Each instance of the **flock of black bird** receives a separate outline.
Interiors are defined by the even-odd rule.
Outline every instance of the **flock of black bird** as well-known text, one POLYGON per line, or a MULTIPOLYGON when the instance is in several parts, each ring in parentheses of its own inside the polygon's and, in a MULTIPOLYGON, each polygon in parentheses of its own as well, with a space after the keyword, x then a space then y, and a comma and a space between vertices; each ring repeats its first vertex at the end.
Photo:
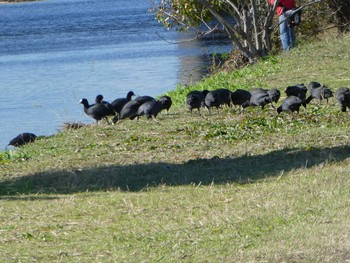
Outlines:
MULTIPOLYGON (((275 88, 269 89, 257 88, 251 91, 240 89, 238 89, 232 92, 228 89, 223 88, 211 91, 206 90, 200 91, 191 91, 186 98, 186 103, 189 110, 198 109, 199 112, 202 107, 206 107, 210 112, 210 108, 215 107, 218 109, 223 105, 238 105, 243 109, 249 106, 255 106, 263 108, 268 104, 273 104, 279 101, 281 94, 279 90, 275 88)), ((328 101, 330 97, 335 97, 339 104, 343 112, 345 112, 346 108, 350 108, 350 90, 346 87, 341 87, 334 93, 327 87, 317 82, 310 82, 307 87, 303 84, 288 86, 285 91, 287 97, 283 100, 281 105, 277 109, 277 113, 286 112, 298 112, 301 106, 306 107, 314 98, 320 101, 324 100, 328 101), (309 91, 309 97, 307 95, 309 91)))
MULTIPOLYGON (((89 104, 87 99, 83 98, 80 101, 84 108, 85 113, 97 122, 103 119, 107 120, 111 117, 113 123, 123 119, 134 119, 144 115, 149 119, 154 118, 163 110, 169 111, 172 104, 172 99, 168 96, 163 96, 158 99, 148 96, 139 96, 132 100, 134 94, 131 90, 125 98, 120 98, 116 99, 110 103, 103 100, 103 95, 97 95, 94 104, 89 104)), ((214 107, 218 110, 224 105, 230 106, 234 105, 238 105, 243 109, 250 106, 254 106, 263 108, 268 104, 273 105, 279 101, 281 93, 277 88, 268 89, 258 88, 251 91, 239 89, 232 92, 228 89, 223 88, 214 90, 192 91, 187 94, 186 99, 186 103, 187 107, 191 113, 196 108, 199 113, 201 108, 207 108, 209 112, 214 107)), ((342 112, 346 112, 346 108, 350 108, 350 89, 347 87, 341 87, 334 93, 327 87, 317 82, 310 82, 307 87, 303 84, 288 86, 285 91, 287 96, 282 103, 277 109, 278 114, 282 112, 299 112, 300 106, 304 107, 314 99, 321 101, 324 100, 328 101, 330 97, 335 97, 340 107, 342 112)), ((27 143, 35 141, 36 135, 32 133, 22 133, 10 141, 9 145, 17 147, 27 143)))
POLYGON ((162 96, 157 100, 150 96, 140 96, 132 100, 132 98, 135 94, 131 90, 125 98, 119 98, 110 103, 106 101, 103 101, 103 96, 98 94, 93 105, 90 106, 86 98, 80 100, 80 102, 84 107, 84 112, 90 117, 96 120, 97 125, 99 120, 106 119, 108 122, 108 117, 112 116, 113 117, 112 121, 115 123, 116 121, 129 118, 129 119, 133 119, 145 115, 147 119, 156 118, 160 111, 166 109, 168 111, 172 104, 172 99, 168 96, 162 96))

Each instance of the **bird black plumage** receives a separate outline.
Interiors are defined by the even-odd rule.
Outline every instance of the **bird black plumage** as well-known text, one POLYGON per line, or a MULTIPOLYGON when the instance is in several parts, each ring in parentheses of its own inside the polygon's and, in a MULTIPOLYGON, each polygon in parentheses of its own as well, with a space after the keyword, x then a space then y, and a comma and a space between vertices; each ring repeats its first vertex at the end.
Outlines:
POLYGON ((19 147, 25 144, 30 143, 35 141, 37 137, 35 134, 26 132, 20 134, 11 140, 8 145, 15 146, 15 147, 19 147))
POLYGON ((159 113, 160 113, 164 106, 164 104, 167 102, 164 100, 152 100, 144 103, 138 108, 137 116, 139 116, 146 115, 147 119, 151 119, 152 117, 156 118, 159 113))
POLYGON ((307 88, 304 84, 299 84, 292 86, 288 86, 285 91, 286 95, 289 96, 295 96, 300 98, 302 102, 302 104, 306 109, 306 104, 307 104, 305 100, 306 100, 307 88))
POLYGON ((271 101, 266 103, 271 103, 272 107, 274 107, 273 102, 276 103, 279 101, 281 94, 281 92, 276 88, 268 89, 260 88, 256 88, 251 91, 251 93, 252 95, 256 93, 261 94, 259 95, 254 95, 257 96, 262 96, 262 94, 266 94, 270 97, 271 101))
POLYGON ((291 95, 292 96, 289 96, 282 101, 282 105, 277 108, 277 110, 278 114, 282 112, 282 111, 291 112, 297 112, 298 114, 301 104, 302 106, 302 101, 299 97, 291 95))
POLYGON ((119 119, 127 119, 125 118, 134 119, 138 114, 138 110, 140 106, 146 102, 151 101, 155 101, 155 99, 153 97, 149 96, 140 96, 132 100, 125 104, 121 111, 120 110, 119 119))
POLYGON ((272 102, 277 103, 279 101, 281 94, 281 93, 278 89, 274 88, 270 89, 267 92, 267 93, 271 99, 271 104, 272 102))
POLYGON ((342 112, 346 112, 347 107, 348 108, 350 109, 350 89, 347 87, 341 87, 335 91, 335 97, 340 107, 342 112))
POLYGON ((241 89, 237 89, 231 93, 231 100, 233 105, 237 105, 241 106, 245 103, 250 100, 251 96, 252 96, 250 92, 246 90, 241 89))
POLYGON ((264 108, 266 104, 271 103, 271 99, 269 96, 266 92, 257 92, 253 93, 249 101, 246 102, 242 104, 242 108, 245 108, 249 106, 257 106, 263 108, 264 108))
POLYGON ((121 110, 119 115, 119 119, 127 119, 125 118, 133 119, 137 116, 138 108, 143 104, 139 101, 135 100, 131 100, 125 104, 121 110))
POLYGON ((90 105, 89 104, 87 99, 85 98, 81 99, 79 103, 83 104, 84 108, 84 112, 90 117, 96 120, 96 124, 102 119, 107 119, 107 116, 111 116, 116 114, 115 113, 111 107, 107 104, 103 102, 103 96, 99 94, 96 98, 97 103, 90 105), (102 96, 102 100, 101 98, 100 96, 102 96))
POLYGON ((200 108, 203 107, 205 107, 205 97, 209 91, 207 90, 199 91, 195 90, 190 92, 186 95, 186 103, 187 107, 192 114, 192 112, 193 109, 198 109, 198 112, 200 112, 200 108))
POLYGON ((169 111, 169 110, 172 105, 172 100, 170 96, 161 96, 159 99, 159 100, 161 103, 162 110, 167 110, 168 113, 169 111))
POLYGON ((205 104, 209 111, 210 111, 210 108, 215 107, 216 107, 218 110, 220 106, 223 105, 231 106, 232 103, 231 98, 231 91, 227 89, 221 88, 222 89, 218 89, 208 92, 205 98, 205 104))
POLYGON ((115 112, 119 114, 124 105, 132 99, 132 95, 133 96, 135 95, 133 91, 130 91, 126 94, 128 95, 124 98, 118 98, 112 101, 111 104, 112 105, 115 112))
POLYGON ((317 82, 310 82, 308 86, 308 90, 310 94, 308 98, 305 100, 306 104, 310 103, 312 99, 316 99, 320 101, 322 101, 324 98, 328 104, 328 102, 329 98, 333 97, 333 92, 327 87, 317 82))

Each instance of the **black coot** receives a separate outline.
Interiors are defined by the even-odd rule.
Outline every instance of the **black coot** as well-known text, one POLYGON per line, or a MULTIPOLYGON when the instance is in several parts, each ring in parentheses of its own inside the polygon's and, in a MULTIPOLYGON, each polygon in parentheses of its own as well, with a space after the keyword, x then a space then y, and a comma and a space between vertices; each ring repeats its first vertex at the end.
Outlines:
POLYGON ((302 102, 302 104, 306 109, 306 101, 307 87, 303 84, 299 84, 292 86, 288 86, 285 91, 286 95, 289 96, 295 96, 300 98, 302 102))
POLYGON ((324 98, 326 101, 328 105, 328 99, 331 97, 333 97, 333 92, 327 87, 317 82, 310 82, 308 86, 308 90, 310 93, 309 97, 304 101, 308 104, 309 103, 310 103, 312 99, 316 99, 320 101, 321 102, 324 98))
POLYGON ((233 105, 237 105, 241 106, 245 103, 250 100, 251 96, 252 96, 250 92, 246 90, 241 89, 237 89, 237 90, 232 92, 231 95, 231 100, 233 105))
MULTIPOLYGON (((80 100, 79 104, 80 103, 83 104, 84 108, 84 112, 90 117, 96 120, 96 124, 102 119, 106 119, 107 121, 107 116, 115 115, 115 112, 105 103, 103 103, 103 96, 101 102, 96 103, 91 105, 89 105, 88 100, 84 98, 80 100)), ((100 97, 98 95, 96 98, 96 101, 100 101, 100 97)))
POLYGON ((335 97, 340 107, 342 112, 346 112, 346 108, 349 108, 350 110, 350 89, 347 87, 340 87, 335 93, 335 97))
POLYGON ((120 112, 119 119, 127 119, 125 118, 134 119, 136 116, 137 118, 138 109, 140 106, 146 102, 151 101, 155 101, 155 99, 153 97, 149 96, 140 96, 135 99, 130 101, 124 105, 124 106, 120 112))
POLYGON ((245 108, 249 106, 254 106, 261 107, 262 109, 264 108, 266 104, 271 103, 271 99, 267 93, 265 92, 257 92, 253 93, 249 101, 246 101, 246 102, 242 104, 242 108, 245 108))
POLYGON ((129 91, 127 94, 126 98, 118 98, 113 101, 112 101, 111 105, 113 106, 114 111, 120 114, 120 112, 123 107, 127 102, 131 101, 132 96, 134 96, 135 95, 133 91, 129 91))
POLYGON ((200 108, 203 107, 205 107, 205 98, 207 94, 210 91, 206 90, 200 91, 195 90, 190 92, 186 95, 186 103, 187 107, 192 114, 192 112, 193 109, 198 109, 198 112, 200 112, 200 108))
POLYGON ((147 119, 151 119, 152 117, 156 118, 159 113, 163 108, 166 101, 156 100, 152 100, 144 103, 138 108, 137 115, 138 116, 146 115, 147 119))
POLYGON ((302 101, 299 97, 295 96, 291 95, 293 96, 289 96, 282 101, 282 105, 279 107, 277 109, 278 114, 282 112, 282 111, 291 112, 297 112, 298 114, 301 104, 302 106, 302 101))
POLYGON ((271 99, 271 104, 272 102, 277 103, 279 101, 281 94, 281 93, 278 89, 274 88, 270 89, 267 92, 267 93, 271 99))
POLYGON ((160 101, 162 106, 162 110, 167 110, 168 113, 169 111, 169 110, 172 105, 172 100, 170 96, 163 96, 159 98, 159 102, 160 101))
POLYGON ((95 100, 95 104, 98 104, 103 103, 111 112, 110 116, 111 115, 115 115, 116 111, 115 113, 113 106, 108 102, 103 100, 103 95, 100 94, 96 96, 95 100))
POLYGON ((318 88, 322 86, 319 82, 317 82, 313 81, 309 83, 307 88, 310 92, 312 89, 318 88))
POLYGON ((218 108, 216 109, 218 110, 220 106, 225 104, 229 106, 231 106, 232 103, 231 98, 231 91, 227 89, 221 88, 222 89, 218 89, 208 92, 205 98, 205 104, 209 111, 210 113, 210 108, 214 107, 218 108))
POLYGON ((26 132, 27 133, 22 133, 17 136, 10 141, 8 145, 15 146, 15 147, 19 147, 25 144, 30 143, 35 141, 37 137, 35 134, 26 132))
POLYGON ((141 102, 140 102, 136 100, 131 100, 125 104, 121 110, 119 115, 119 119, 127 119, 125 118, 133 119, 137 116, 138 108, 142 105, 141 102))
POLYGON ((306 102, 305 104, 304 102, 306 98, 307 88, 304 84, 299 84, 292 86, 288 86, 285 91, 286 95, 289 96, 294 96, 298 97, 303 101, 303 105, 306 106, 306 102))
MULTIPOLYGON (((269 89, 261 88, 256 88, 251 91, 252 96, 255 93, 264 93, 268 95, 271 99, 271 104, 273 103, 277 103, 279 101, 281 94, 281 92, 276 88, 269 89)), ((273 107, 275 106, 273 105, 272 105, 273 107)))

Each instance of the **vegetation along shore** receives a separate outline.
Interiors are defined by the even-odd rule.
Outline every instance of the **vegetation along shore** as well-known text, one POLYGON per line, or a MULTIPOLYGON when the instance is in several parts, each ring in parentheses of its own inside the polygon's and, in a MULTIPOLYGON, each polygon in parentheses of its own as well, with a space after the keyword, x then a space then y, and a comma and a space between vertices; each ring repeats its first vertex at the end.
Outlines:
POLYGON ((280 113, 268 105, 263 109, 248 106, 242 114, 237 107, 224 107, 218 111, 214 110, 189 113, 185 105, 186 94, 192 90, 227 88, 233 91, 238 89, 277 88, 281 91, 281 100, 287 96, 284 92, 287 86, 315 81, 325 84, 333 91, 343 86, 350 86, 349 60, 350 35, 336 37, 324 34, 316 41, 304 43, 290 52, 265 58, 258 63, 231 72, 220 72, 194 85, 182 86, 166 94, 174 101, 169 113, 161 112, 156 119, 122 120, 113 125, 105 123, 86 125, 77 129, 65 129, 51 137, 37 137, 36 141, 16 149, 0 152, 0 228, 1 260, 8 262, 30 261, 83 262, 139 262, 143 261, 180 262, 345 262, 350 260, 350 189, 350 144, 350 124, 349 111, 343 113, 333 97, 328 103, 313 101, 297 114, 280 113))

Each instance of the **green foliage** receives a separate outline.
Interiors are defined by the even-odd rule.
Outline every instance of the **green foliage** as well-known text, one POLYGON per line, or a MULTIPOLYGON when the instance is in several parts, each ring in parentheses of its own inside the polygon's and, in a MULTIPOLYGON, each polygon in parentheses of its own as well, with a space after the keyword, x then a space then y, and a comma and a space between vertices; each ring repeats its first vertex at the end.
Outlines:
MULTIPOLYGON (((156 13, 156 17, 158 21, 162 23, 166 28, 176 28, 179 30, 187 30, 191 27, 198 27, 202 20, 209 21, 211 17, 209 10, 204 7, 199 1, 193 0, 161 0, 149 11, 156 13)), ((216 7, 219 12, 222 7, 222 1, 216 0, 210 0, 209 3, 216 7)))
MULTIPOLYGON (((322 1, 318 3, 307 7, 303 9, 302 14, 302 20, 301 25, 297 27, 297 31, 300 36, 304 39, 310 38, 311 37, 315 37, 327 27, 331 23, 334 21, 334 14, 328 5, 326 1, 322 1)), ((303 0, 297 3, 301 6, 311 2, 306 0, 303 0)))
POLYGON ((189 114, 185 108, 184 99, 187 92, 194 89, 212 89, 223 87, 252 89, 258 85, 265 87, 278 87, 281 91, 290 84, 313 81, 325 83, 334 91, 337 87, 349 85, 348 68, 350 42, 349 35, 339 39, 326 38, 325 42, 303 45, 282 56, 270 57, 236 72, 218 74, 191 86, 181 86, 169 93, 177 102, 168 114, 161 113, 155 122, 144 119, 121 121, 114 125, 86 125, 76 130, 71 129, 53 136, 40 138, 33 143, 10 151, 0 152, 0 228, 1 260, 8 262, 158 262, 346 262, 349 258, 348 244, 350 229, 349 205, 350 163, 349 132, 350 120, 348 112, 341 112, 333 97, 328 105, 313 101, 297 115, 282 113, 278 116, 275 110, 267 106, 264 110, 248 107, 242 114, 238 109, 226 107, 217 111, 189 114))
POLYGON ((17 162, 24 161, 29 159, 31 155, 29 151, 25 150, 25 148, 21 148, 23 149, 13 150, 6 149, 5 151, 0 151, 0 165, 3 164, 13 161, 17 162))
MULTIPOLYGON (((226 29, 225 31, 232 40, 234 45, 249 62, 254 62, 257 58, 268 55, 268 53, 278 53, 281 49, 281 45, 279 37, 278 22, 277 16, 275 16, 274 26, 272 25, 271 14, 268 13, 271 6, 262 4, 257 1, 247 2, 243 5, 235 1, 229 2, 214 0, 209 1, 181 0, 159 0, 150 11, 155 13, 156 19, 160 22, 167 28, 175 28, 179 30, 188 30, 191 26, 199 30, 199 26, 204 24, 207 26, 210 21, 220 15, 219 24, 226 29), (226 23, 230 20, 235 21, 235 29, 227 30, 231 22, 226 23), (253 10, 256 15, 256 19, 252 21, 252 16, 247 14, 253 10), (270 26, 275 30, 263 31, 270 26), (260 34, 253 34, 256 27, 260 34), (228 17, 231 17, 226 22, 222 22, 228 17), (243 23, 248 27, 242 27, 243 23), (264 39, 260 35, 265 35, 264 39), (267 20, 268 24, 264 25, 267 20), (213 12, 217 12, 216 16, 213 12), (255 50, 257 46, 259 50, 255 50)), ((327 27, 331 23, 335 21, 335 14, 326 1, 320 1, 319 3, 308 6, 302 10, 302 24, 296 28, 299 43, 303 41, 309 41, 310 37, 315 37, 327 27)), ((302 0, 297 3, 300 6, 311 4, 309 0, 302 0)))
POLYGON ((193 26, 199 30, 199 25, 205 25, 206 31, 211 32, 219 30, 225 32, 230 39, 247 61, 252 62, 258 58, 267 54, 271 49, 271 32, 270 28, 272 23, 273 13, 273 7, 266 2, 263 4, 253 1, 242 4, 244 2, 232 1, 206 0, 199 0, 195 1, 189 0, 184 1, 174 0, 162 0, 150 10, 156 14, 156 18, 167 28, 171 28, 175 27, 180 30, 187 29, 193 26), (209 21, 215 21, 214 25, 210 25, 209 21))
POLYGON ((4 163, 10 159, 10 156, 8 151, 2 152, 1 150, 0 152, 0 163, 4 163))

